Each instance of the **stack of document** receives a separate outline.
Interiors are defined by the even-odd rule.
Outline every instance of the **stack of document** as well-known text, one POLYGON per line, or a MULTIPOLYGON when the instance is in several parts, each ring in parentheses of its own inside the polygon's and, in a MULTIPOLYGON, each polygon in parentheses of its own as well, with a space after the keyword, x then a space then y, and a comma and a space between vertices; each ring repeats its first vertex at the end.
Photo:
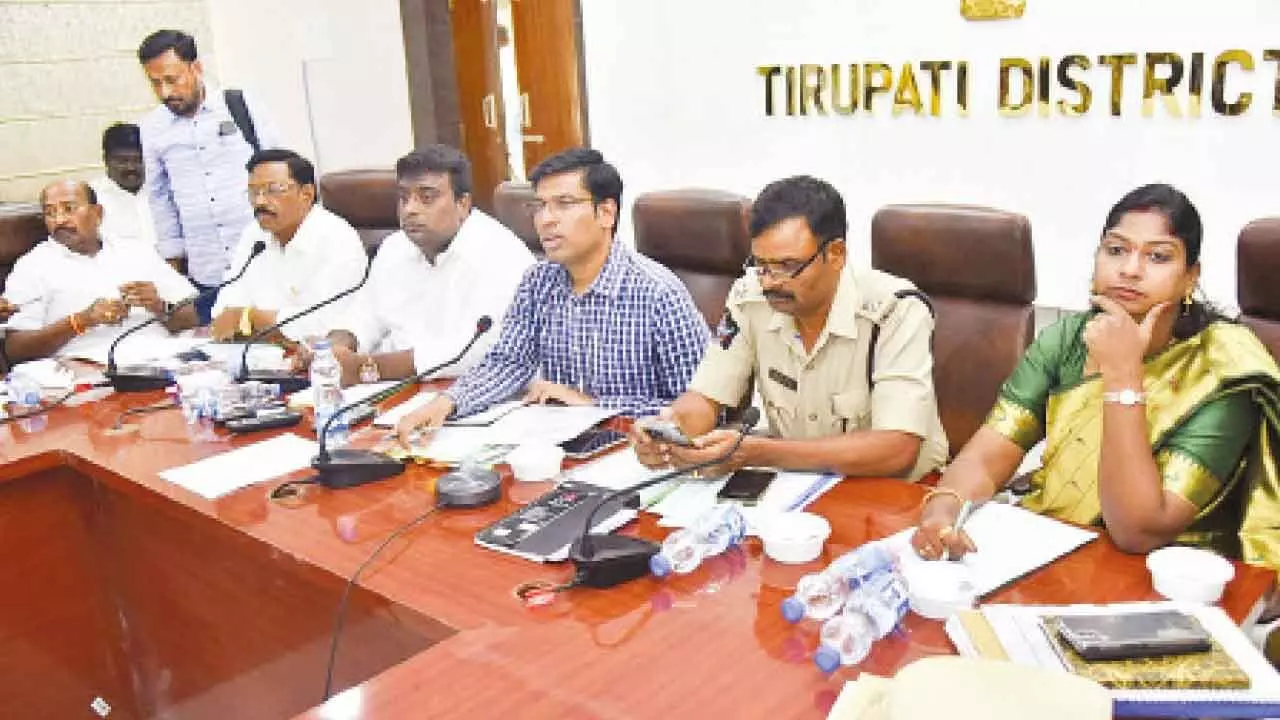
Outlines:
POLYGON ((1172 610, 1192 615, 1241 669, 1250 676, 1249 689, 1147 689, 1111 688, 1115 716, 1176 717, 1215 717, 1252 718, 1280 716, 1280 676, 1224 611, 1218 607, 1166 602, 1135 602, 1103 605, 1038 606, 990 605, 954 616, 946 622, 945 629, 962 656, 1004 659, 1023 665, 1066 671, 1069 666, 1056 650, 1042 622, 1044 616, 1091 615, 1172 610))
MULTIPOLYGON (((707 510, 719 502, 717 495, 729 478, 703 479, 680 477, 640 491, 641 507, 659 516, 660 526, 678 528, 688 526, 707 510)), ((756 505, 742 508, 747 521, 749 534, 756 534, 763 516, 773 513, 803 509, 840 481, 840 477, 833 474, 782 471, 778 473, 756 505)), ((641 465, 632 448, 628 447, 592 462, 579 466, 568 474, 568 478, 615 490, 629 487, 657 476, 667 471, 653 471, 641 465)))

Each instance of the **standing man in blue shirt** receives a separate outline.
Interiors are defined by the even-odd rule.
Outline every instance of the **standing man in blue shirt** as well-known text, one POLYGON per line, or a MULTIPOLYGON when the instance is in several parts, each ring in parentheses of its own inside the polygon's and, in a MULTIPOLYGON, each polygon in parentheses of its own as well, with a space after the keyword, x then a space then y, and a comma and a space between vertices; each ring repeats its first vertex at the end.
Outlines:
POLYGON ((149 199, 156 226, 157 250, 181 271, 184 257, 186 274, 202 292, 196 304, 201 324, 208 324, 216 293, 212 290, 228 273, 230 256, 244 228, 253 220, 253 213, 245 193, 248 177, 245 164, 256 149, 279 147, 278 139, 260 111, 246 100, 245 105, 251 129, 238 126, 223 93, 206 85, 194 38, 178 30, 159 30, 145 38, 137 54, 160 105, 141 119, 140 124, 149 199), (258 148, 253 146, 245 133, 255 134, 258 148))
POLYGON ((429 404, 402 419, 396 430, 403 439, 416 430, 438 428, 448 416, 467 416, 523 392, 526 402, 603 406, 633 416, 652 414, 681 394, 692 377, 710 338, 708 328, 684 285, 667 268, 623 245, 615 238, 623 185, 617 170, 596 151, 577 147, 544 160, 529 174, 536 196, 530 208, 546 259, 526 271, 504 319, 498 342, 480 362, 429 404))

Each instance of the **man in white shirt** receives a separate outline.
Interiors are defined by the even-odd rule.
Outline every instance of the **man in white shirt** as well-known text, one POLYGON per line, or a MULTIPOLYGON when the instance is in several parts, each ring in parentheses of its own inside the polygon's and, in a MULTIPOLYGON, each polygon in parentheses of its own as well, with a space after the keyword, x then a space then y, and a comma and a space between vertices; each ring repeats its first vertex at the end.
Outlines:
MULTIPOLYGON (((470 163, 460 151, 444 145, 432 145, 405 155, 396 163, 400 230, 384 240, 374 261, 369 280, 346 317, 330 335, 347 384, 403 378, 428 369, 456 355, 475 332, 477 319, 485 315, 501 320, 525 271, 536 262, 531 252, 508 228, 472 205, 470 163)), ((500 333, 491 330, 458 362, 440 370, 435 376, 454 377, 477 363, 500 333)))
POLYGON ((157 316, 163 320, 136 333, 137 342, 145 342, 146 336, 161 337, 196 325, 196 312, 189 303, 176 310, 175 305, 195 295, 195 288, 152 249, 103 239, 100 232, 103 211, 90 185, 79 181, 58 181, 47 186, 40 195, 44 218, 50 237, 17 260, 6 284, 6 296, 21 309, 9 320, 5 346, 11 362, 51 356, 97 355, 124 330, 157 316))
MULTIPOLYGON (((365 248, 353 226, 316 203, 317 194, 313 164, 290 150, 270 149, 255 153, 249 160, 248 196, 257 222, 244 229, 227 276, 236 275, 249 259, 253 245, 261 240, 267 249, 252 261, 241 278, 222 289, 213 308, 212 338, 219 340, 248 337, 318 303, 359 286, 368 263, 365 248)), ((266 340, 290 342, 324 334, 343 315, 351 298, 350 294, 286 324, 266 340)))
POLYGON ((136 243, 147 249, 156 250, 155 226, 147 194, 141 191, 145 177, 140 131, 137 125, 126 123, 116 123, 107 128, 102 139, 106 176, 89 182, 103 208, 103 219, 100 231, 103 237, 116 241, 136 243))

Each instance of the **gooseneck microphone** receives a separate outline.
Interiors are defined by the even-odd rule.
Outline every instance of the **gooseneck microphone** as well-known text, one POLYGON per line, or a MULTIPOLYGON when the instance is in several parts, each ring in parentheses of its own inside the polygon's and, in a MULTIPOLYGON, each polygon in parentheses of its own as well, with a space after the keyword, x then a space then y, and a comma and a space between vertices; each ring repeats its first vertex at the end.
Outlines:
POLYGON ((344 405, 332 413, 321 428, 318 453, 310 465, 320 474, 315 478, 314 483, 333 489, 353 487, 396 475, 404 471, 405 461, 394 459, 384 454, 362 449, 339 449, 331 451, 327 448, 328 431, 335 420, 343 414, 362 404, 374 404, 450 365, 459 361, 492 326, 492 318, 486 315, 477 320, 475 331, 462 349, 452 358, 402 380, 371 397, 344 405))
POLYGON ((242 351, 239 368, 237 372, 237 381, 257 380, 262 382, 278 384, 282 393, 293 393, 309 386, 309 379, 287 372, 257 371, 251 374, 248 370, 247 355, 253 344, 289 323, 335 302, 359 290, 367 281, 370 276, 373 258, 369 258, 363 276, 355 285, 321 301, 305 308, 254 333, 246 342, 242 351))
POLYGON ((596 516, 607 506, 624 496, 630 496, 639 490, 665 482, 679 476, 719 464, 727 460, 738 450, 748 433, 760 419, 760 411, 752 406, 743 413, 736 440, 729 450, 710 460, 671 471, 606 495, 587 516, 580 539, 573 544, 569 555, 577 567, 573 584, 599 588, 607 588, 640 577, 649 571, 648 561, 659 549, 659 545, 640 538, 612 534, 594 535, 590 533, 596 516))
MULTIPOLYGON (((106 376, 114 389, 119 392, 134 392, 161 389, 171 382, 168 373, 160 368, 143 366, 131 367, 125 372, 118 371, 115 359, 116 349, 123 339, 160 320, 159 316, 153 316, 145 321, 128 329, 115 338, 108 350, 106 376)), ((260 240, 253 244, 249 256, 237 274, 233 277, 177 303, 173 309, 174 312, 192 304, 209 293, 218 291, 243 277, 253 260, 265 250, 266 244, 260 240)))

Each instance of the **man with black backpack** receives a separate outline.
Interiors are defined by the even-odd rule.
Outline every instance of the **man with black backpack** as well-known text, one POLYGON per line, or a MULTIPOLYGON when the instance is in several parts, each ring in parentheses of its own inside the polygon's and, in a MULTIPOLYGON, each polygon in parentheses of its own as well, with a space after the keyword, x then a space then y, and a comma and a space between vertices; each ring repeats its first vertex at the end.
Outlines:
POLYGON ((138 48, 139 59, 160 105, 140 120, 148 197, 156 225, 157 248, 164 257, 185 273, 203 291, 196 305, 201 323, 207 325, 217 292, 212 289, 228 274, 231 253, 245 227, 254 219, 245 191, 248 177, 245 162, 259 149, 279 146, 278 138, 262 117, 259 107, 251 106, 239 90, 218 91, 206 85, 194 38, 178 30, 158 30, 147 37, 138 48))

